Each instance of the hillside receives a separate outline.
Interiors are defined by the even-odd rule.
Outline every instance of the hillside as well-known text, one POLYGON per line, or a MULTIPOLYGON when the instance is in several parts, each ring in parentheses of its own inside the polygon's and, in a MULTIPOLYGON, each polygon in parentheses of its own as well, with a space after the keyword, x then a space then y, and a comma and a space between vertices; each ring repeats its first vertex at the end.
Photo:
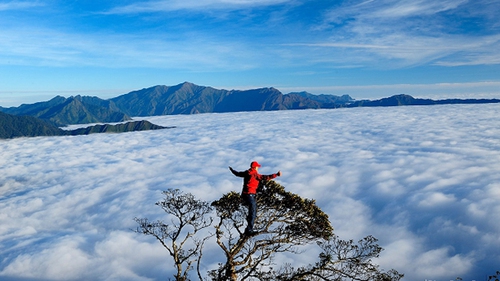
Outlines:
POLYGON ((94 133, 117 133, 137 131, 151 130, 166 129, 175 127, 165 127, 156 125, 144 120, 140 121, 127 122, 122 124, 112 125, 107 124, 90 126, 90 127, 71 130, 62 130, 54 125, 40 119, 30 116, 16 116, 0 112, 0 139, 6 139, 22 137, 52 136, 81 135, 86 135, 94 133))
POLYGON ((25 137, 48 136, 55 136, 64 134, 65 132, 57 127, 42 120, 29 116, 16 116, 0 112, 0 138, 3 139, 8 138, 25 137))
POLYGON ((95 97, 78 96, 66 98, 57 96, 50 100, 45 102, 40 102, 33 104, 24 104, 18 107, 4 108, 0 108, 0 111, 14 115, 25 115, 39 118, 49 122, 57 126, 63 126, 71 124, 75 124, 113 122, 120 122, 132 119, 122 112, 112 102, 95 97))
POLYGON ((224 90, 217 90, 213 88, 198 86, 187 82, 174 86, 156 86, 128 93, 111 99, 110 101, 114 103, 121 111, 130 116, 145 116, 202 113, 213 112, 214 107, 222 101, 229 93, 224 90))
POLYGON ((332 95, 321 94, 317 95, 311 94, 307 92, 293 92, 284 96, 288 98, 292 99, 296 97, 305 98, 306 100, 318 103, 321 108, 334 108, 343 107, 355 101, 348 95, 344 95, 340 96, 332 95))
POLYGON ((86 135, 96 133, 118 133, 138 131, 153 130, 165 129, 170 128, 176 128, 174 127, 165 127, 153 124, 145 120, 136 121, 119 124, 113 125, 108 124, 96 125, 84 128, 81 128, 73 130, 66 131, 66 135, 86 135))

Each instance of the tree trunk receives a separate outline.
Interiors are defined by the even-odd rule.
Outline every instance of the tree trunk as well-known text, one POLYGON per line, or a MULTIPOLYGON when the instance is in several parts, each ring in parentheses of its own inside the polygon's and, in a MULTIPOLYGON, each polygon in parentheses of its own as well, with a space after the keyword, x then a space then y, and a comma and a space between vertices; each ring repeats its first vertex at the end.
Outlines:
POLYGON ((226 269, 226 278, 229 278, 230 281, 237 281, 236 267, 232 261, 228 261, 226 269))

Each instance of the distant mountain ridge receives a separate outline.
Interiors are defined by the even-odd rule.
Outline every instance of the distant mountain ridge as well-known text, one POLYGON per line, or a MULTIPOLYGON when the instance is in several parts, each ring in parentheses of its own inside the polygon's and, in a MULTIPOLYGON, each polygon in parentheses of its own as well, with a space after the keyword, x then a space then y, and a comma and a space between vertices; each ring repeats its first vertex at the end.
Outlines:
POLYGON ((272 87, 246 90, 224 90, 198 85, 187 82, 172 86, 159 85, 131 92, 106 100, 96 97, 78 96, 66 98, 57 96, 48 101, 7 108, 0 107, 0 111, 15 115, 25 115, 39 118, 58 126, 73 124, 121 122, 131 120, 130 116, 145 116, 223 112, 284 110, 334 108, 368 107, 377 106, 389 106, 482 103, 499 103, 499 99, 451 99, 443 100, 417 99, 407 95, 396 95, 378 100, 354 100, 348 95, 339 96, 331 95, 315 95, 305 92, 298 92, 283 94, 278 90, 272 87))
POLYGON ((421 105, 431 105, 454 104, 472 104, 495 103, 500 103, 500 99, 446 99, 442 100, 422 99, 418 99, 409 95, 401 94, 399 95, 395 95, 390 97, 372 101, 370 100, 364 100, 356 101, 348 105, 347 107, 367 107, 390 106, 398 106, 421 105))
POLYGON ((39 118, 57 126, 64 126, 70 124, 100 123, 105 122, 120 122, 132 119, 122 112, 113 102, 96 97, 78 96, 66 98, 57 96, 50 100, 45 102, 40 102, 33 104, 24 104, 18 107, 4 108, 0 107, 0 111, 14 115, 24 115, 39 118))
POLYGON ((57 127, 42 120, 31 116, 16 116, 0 112, 0 138, 4 139, 7 138, 25 137, 46 136, 55 136, 59 135, 64 132, 57 127))
POLYGON ((6 113, 0 112, 0 139, 7 139, 23 137, 51 136, 84 135, 95 133, 118 133, 135 131, 154 130, 171 128, 175 127, 165 127, 156 125, 144 120, 138 121, 134 121, 121 124, 111 125, 107 124, 103 125, 98 125, 72 130, 63 130, 50 123, 31 116, 19 116, 11 115, 6 113))
POLYGON ((221 90, 210 87, 199 86, 188 82, 183 83, 175 86, 156 86, 135 91, 110 99, 121 111, 130 116, 147 116, 220 112, 259 111, 322 108, 329 108, 340 107, 354 100, 347 95, 340 97, 335 96, 323 97, 327 95, 317 97, 311 94, 301 93, 292 93, 284 95, 278 90, 274 88, 263 88, 247 90, 221 90))
POLYGON ((222 101, 227 95, 227 91, 213 89, 215 88, 198 86, 190 83, 184 83, 174 86, 156 86, 135 91, 110 99, 120 110, 130 116, 148 116, 161 115, 184 114, 205 113, 213 111, 214 106, 222 101))
POLYGON ((145 120, 141 120, 139 121, 135 121, 118 124, 113 125, 107 124, 96 125, 72 130, 66 131, 65 135, 86 135, 96 133, 118 133, 151 130, 168 129, 175 128, 175 126, 167 127, 157 125, 145 120))

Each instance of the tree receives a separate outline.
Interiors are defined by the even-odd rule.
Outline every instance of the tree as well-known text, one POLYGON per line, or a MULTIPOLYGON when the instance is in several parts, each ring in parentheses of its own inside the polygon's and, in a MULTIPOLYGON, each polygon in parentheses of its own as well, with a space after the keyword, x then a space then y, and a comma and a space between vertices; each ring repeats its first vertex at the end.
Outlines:
POLYGON ((246 208, 242 206, 241 196, 235 192, 228 193, 218 200, 212 203, 216 210, 219 221, 215 226, 217 242, 225 254, 227 260, 219 269, 217 273, 212 272, 212 280, 246 280, 250 278, 262 278, 262 268, 272 265, 269 262, 276 253, 291 252, 297 252, 296 247, 322 239, 327 240, 332 236, 333 229, 326 214, 316 205, 314 200, 304 199, 295 194, 285 191, 284 187, 273 181, 269 181, 265 183, 266 188, 261 188, 257 203, 259 209, 255 224, 256 228, 260 229, 258 237, 251 237, 244 234, 241 230, 245 221, 246 208))
POLYGON ((217 243, 224 251, 226 258, 226 262, 220 265, 219 270, 211 273, 212 279, 219 281, 232 280, 281 280, 285 281, 304 280, 398 280, 403 276, 394 270, 383 272, 372 261, 382 250, 374 237, 369 236, 361 240, 356 245, 352 240, 348 241, 341 240, 333 234, 333 229, 327 215, 317 206, 314 200, 304 199, 297 195, 286 191, 284 187, 274 181, 268 181, 261 190, 257 200, 259 208, 256 225, 259 230, 259 236, 251 237, 242 233, 243 224, 246 211, 242 206, 239 194, 232 192, 212 203, 216 210, 219 221, 215 226, 217 243), (300 253, 299 247, 310 244, 315 242, 323 250, 316 264, 296 269, 290 266, 285 266, 277 271, 272 270, 272 258, 278 253, 300 253))
MULTIPOLYGON (((500 277, 500 271, 498 270, 492 275, 488 275, 487 279, 485 280, 490 281, 499 281, 500 277)), ((459 276, 455 280, 459 281, 463 280, 463 278, 459 276)))
POLYGON ((294 281, 306 280, 310 281, 323 280, 365 280, 382 281, 399 280, 404 276, 395 270, 390 270, 387 272, 381 271, 378 266, 372 263, 372 258, 378 257, 382 249, 376 242, 379 241, 372 236, 368 236, 358 241, 357 245, 353 240, 340 240, 337 236, 333 236, 329 240, 317 242, 323 251, 319 256, 319 260, 316 264, 294 270, 293 268, 288 268, 277 274, 274 280, 287 281, 294 281))
MULTIPOLYGON (((285 190, 283 186, 272 180, 264 183, 257 198, 258 209, 255 227, 260 230, 257 235, 244 234, 247 210, 242 204, 241 196, 235 192, 227 193, 211 204, 216 210, 215 235, 215 242, 222 250, 225 256, 225 261, 220 263, 218 269, 207 272, 207 277, 214 281, 233 281, 256 280, 262 281, 323 280, 362 280, 379 281, 400 280, 403 275, 394 270, 383 272, 371 259, 378 257, 382 249, 374 237, 368 236, 356 243, 339 239, 334 233, 328 217, 316 204, 314 200, 306 199, 285 190), (291 265, 282 265, 276 271, 274 259, 278 253, 299 254, 303 246, 315 244, 320 247, 321 253, 316 263, 296 268, 291 265)), ((166 247, 166 240, 171 239, 173 244, 175 236, 165 234, 169 226, 162 224, 153 231, 141 231, 145 234, 154 234, 169 251, 171 256, 175 256, 175 252, 166 247)), ((188 280, 187 273, 179 274, 179 266, 183 264, 178 260, 176 264, 178 272, 175 280, 188 280)), ((188 253, 194 254, 191 250, 201 250, 209 235, 197 240, 202 241, 196 249, 192 248, 188 253)), ((180 203, 188 198, 181 197, 176 200, 164 200, 165 204, 180 203)), ((176 213, 180 221, 186 221, 186 214, 176 213)), ((142 229, 149 224, 142 219, 138 221, 142 229)), ((176 250, 184 253, 182 242, 176 250)), ((204 280, 200 273, 198 267, 198 279, 204 280)), ((201 254, 195 258, 199 265, 201 254)), ((197 232, 192 232, 191 239, 197 232)), ((208 224, 202 224, 205 228, 208 224)))
POLYGON ((212 211, 211 206, 206 202, 197 199, 191 194, 184 194, 177 189, 170 189, 162 193, 166 197, 161 201, 157 202, 156 205, 161 207, 171 218, 171 224, 167 224, 162 221, 151 222, 146 218, 134 218, 139 225, 136 232, 154 236, 163 246, 167 250, 174 261, 176 270, 175 281, 187 281, 189 272, 196 261, 197 265, 197 272, 201 281, 200 264, 204 243, 211 235, 206 235, 202 238, 197 237, 200 231, 212 225, 213 218, 209 216, 212 211), (191 248, 185 249, 190 246, 191 248))
POLYGON ((500 275, 500 271, 496 271, 496 273, 494 275, 488 276, 488 281, 499 281, 500 275))

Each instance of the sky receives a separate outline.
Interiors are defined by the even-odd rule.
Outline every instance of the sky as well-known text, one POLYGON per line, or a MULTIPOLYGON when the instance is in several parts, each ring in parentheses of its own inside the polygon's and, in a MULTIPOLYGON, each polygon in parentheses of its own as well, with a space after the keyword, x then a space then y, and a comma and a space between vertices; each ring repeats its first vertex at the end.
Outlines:
POLYGON ((500 2, 493 0, 307 0, 143 0, 102 1, 22 0, 0 0, 0 106, 13 106, 47 100, 55 96, 90 95, 107 99, 136 90, 157 85, 176 85, 185 81, 226 90, 274 87, 283 92, 306 91, 315 94, 347 94, 356 99, 374 99, 399 94, 408 94, 418 97, 449 98, 500 98, 500 2))
MULTIPOLYGON (((251 161, 259 161, 261 174, 284 173, 275 180, 289 191, 316 201, 319 207, 328 215, 337 235, 346 240, 374 235, 385 250, 374 262, 386 270, 394 268, 405 275, 408 281, 428 280, 447 281, 460 277, 467 281, 482 280, 496 272, 500 263, 500 206, 500 104, 453 105, 230 113, 147 117, 153 123, 177 128, 165 130, 79 136, 22 138, 0 141, 0 266, 0 279, 8 281, 85 280, 166 280, 173 275, 173 265, 166 250, 154 238, 135 233, 135 217, 167 220, 163 211, 153 203, 162 200, 161 190, 176 188, 209 202, 228 192, 241 190, 242 180, 231 174, 228 165, 237 170, 247 169, 251 161)), ((209 269, 225 258, 213 239, 207 242, 202 268, 209 269)), ((275 259, 304 265, 316 261, 317 251, 308 248, 303 254, 275 259)))

